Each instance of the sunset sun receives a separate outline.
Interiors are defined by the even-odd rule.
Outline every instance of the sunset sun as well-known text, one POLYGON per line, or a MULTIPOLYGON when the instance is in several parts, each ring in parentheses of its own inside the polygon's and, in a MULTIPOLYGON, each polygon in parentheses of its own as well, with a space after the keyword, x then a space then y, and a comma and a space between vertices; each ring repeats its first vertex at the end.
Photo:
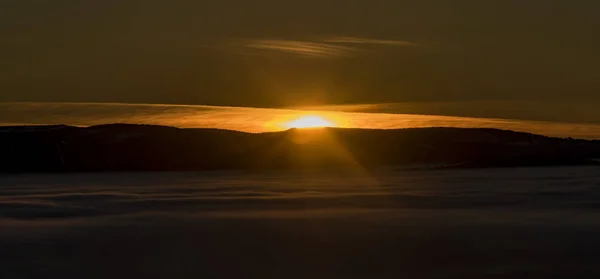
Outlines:
POLYGON ((334 127, 335 125, 331 122, 321 117, 312 115, 310 116, 304 116, 302 117, 286 123, 283 124, 287 128, 309 128, 330 127, 334 127))

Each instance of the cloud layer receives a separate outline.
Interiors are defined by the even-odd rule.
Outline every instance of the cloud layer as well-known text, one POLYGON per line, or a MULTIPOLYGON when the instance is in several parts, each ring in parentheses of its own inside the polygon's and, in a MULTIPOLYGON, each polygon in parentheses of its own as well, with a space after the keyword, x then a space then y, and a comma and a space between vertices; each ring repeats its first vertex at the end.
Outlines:
MULTIPOLYGON (((64 103, 0 103, 0 125, 13 124, 36 124, 40 125, 59 124, 86 126, 113 123, 151 124, 190 128, 215 128, 255 132, 264 132, 285 130, 285 123, 307 115, 319 115, 334 123, 336 126, 348 128, 364 128, 387 129, 421 127, 496 128, 528 132, 550 136, 586 138, 600 138, 600 124, 569 123, 491 118, 462 117, 422 114, 431 111, 445 112, 436 106, 428 110, 427 104, 398 104, 393 106, 385 105, 376 105, 327 106, 298 109, 278 109, 235 107, 180 105, 116 104, 64 103), (402 114, 407 111, 412 114, 402 114)), ((450 113, 468 111, 462 107, 444 110, 450 113)))
POLYGON ((318 172, 310 173, 290 171, 271 173, 219 172, 209 173, 90 174, 5 176, 0 177, 0 219, 59 219, 83 217, 126 215, 158 212, 169 213, 213 213, 296 210, 363 210, 469 208, 511 206, 518 202, 522 206, 550 208, 569 206, 573 208, 596 206, 588 202, 591 198, 600 197, 600 192, 583 186, 596 182, 597 178, 593 169, 582 168, 570 171, 578 175, 560 179, 552 175, 544 179, 531 180, 547 173, 528 169, 516 171, 512 176, 502 176, 509 169, 485 174, 472 170, 454 173, 450 172, 432 171, 427 175, 421 172, 374 171, 370 172, 318 172), (548 180, 554 181, 556 185, 530 193, 548 180), (490 185, 481 189, 481 181, 489 181, 490 185), (529 201, 521 200, 526 195, 529 201))
POLYGON ((598 278, 599 244, 597 237, 600 226, 598 215, 598 176, 595 168, 570 168, 566 171, 524 169, 445 171, 386 171, 360 175, 353 173, 242 173, 238 172, 192 173, 131 173, 55 175, 0 175, 0 278, 265 278, 310 278, 322 276, 338 278, 466 278, 514 277, 525 278, 569 278, 548 276, 548 266, 565 267, 565 275, 573 271, 587 278, 598 278))

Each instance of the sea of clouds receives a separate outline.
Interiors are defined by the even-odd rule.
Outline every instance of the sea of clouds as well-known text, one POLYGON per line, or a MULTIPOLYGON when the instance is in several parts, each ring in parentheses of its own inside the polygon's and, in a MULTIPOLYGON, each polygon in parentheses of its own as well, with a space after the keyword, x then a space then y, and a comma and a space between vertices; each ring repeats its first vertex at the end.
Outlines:
POLYGON ((600 219, 600 174, 595 167, 562 167, 483 170, 414 171, 385 170, 357 173, 316 171, 247 173, 243 172, 172 173, 27 174, 4 175, 0 177, 0 278, 230 278, 396 278, 403 275, 412 278, 503 278, 507 277, 536 278, 593 278, 598 275, 600 219))

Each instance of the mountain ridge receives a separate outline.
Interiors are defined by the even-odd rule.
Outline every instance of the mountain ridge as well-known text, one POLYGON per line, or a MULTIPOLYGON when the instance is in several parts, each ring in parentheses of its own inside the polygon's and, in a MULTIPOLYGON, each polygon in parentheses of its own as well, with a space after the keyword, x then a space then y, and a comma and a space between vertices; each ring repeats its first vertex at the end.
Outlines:
POLYGON ((204 170, 308 168, 366 168, 393 165, 410 165, 425 164, 449 166, 455 168, 533 166, 557 165, 598 165, 594 158, 600 158, 600 141, 550 137, 522 132, 487 128, 459 128, 439 127, 395 129, 391 130, 338 128, 292 129, 277 132, 251 133, 220 129, 196 128, 181 128, 153 125, 125 124, 106 124, 87 127, 79 127, 63 125, 37 126, 10 126, 0 127, 0 167, 0 172, 85 172, 108 171, 200 171, 204 170))

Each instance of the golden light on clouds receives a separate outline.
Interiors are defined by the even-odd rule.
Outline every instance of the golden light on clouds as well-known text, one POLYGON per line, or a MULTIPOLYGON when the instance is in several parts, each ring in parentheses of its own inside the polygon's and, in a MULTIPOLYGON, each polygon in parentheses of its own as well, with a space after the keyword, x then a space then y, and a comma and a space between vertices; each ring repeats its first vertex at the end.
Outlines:
POLYGON ((336 57, 346 55, 356 50, 355 48, 325 43, 305 41, 285 40, 254 40, 246 43, 245 46, 249 48, 257 49, 278 51, 310 57, 336 57))
POLYGON ((330 123, 334 127, 349 128, 397 129, 402 128, 435 127, 492 128, 521 131, 552 136, 596 139, 600 138, 600 125, 589 123, 569 123, 505 119, 390 113, 360 112, 364 111, 377 111, 377 105, 365 105, 317 107, 302 109, 280 109, 179 105, 118 104, 108 103, 0 103, 0 110, 3 114, 0 125, 30 125, 61 124, 85 126, 113 123, 149 124, 172 126, 184 128, 213 128, 235 130, 254 133, 282 131, 290 128, 285 126, 307 116, 317 116, 330 123))
POLYGON ((335 127, 334 123, 325 119, 322 117, 315 115, 307 115, 294 120, 289 122, 284 123, 283 127, 290 128, 314 128, 331 127, 335 127))
POLYGON ((390 47, 414 47, 419 45, 411 42, 399 40, 392 40, 376 39, 356 37, 326 37, 324 38, 315 38, 307 40, 264 39, 260 39, 242 40, 236 43, 243 47, 258 50, 275 51, 307 57, 331 58, 353 56, 353 55, 366 50, 364 46, 368 45, 390 47))

